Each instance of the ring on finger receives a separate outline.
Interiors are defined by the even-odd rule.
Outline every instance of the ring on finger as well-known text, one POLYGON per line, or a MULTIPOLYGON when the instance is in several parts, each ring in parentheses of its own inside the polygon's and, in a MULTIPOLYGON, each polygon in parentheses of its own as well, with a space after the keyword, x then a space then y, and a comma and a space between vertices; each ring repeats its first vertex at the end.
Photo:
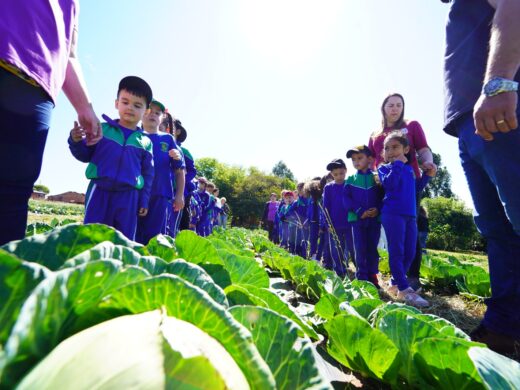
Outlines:
POLYGON ((500 124, 498 125, 505 123, 505 120, 501 119, 503 120, 496 121, 496 124, 500 124))

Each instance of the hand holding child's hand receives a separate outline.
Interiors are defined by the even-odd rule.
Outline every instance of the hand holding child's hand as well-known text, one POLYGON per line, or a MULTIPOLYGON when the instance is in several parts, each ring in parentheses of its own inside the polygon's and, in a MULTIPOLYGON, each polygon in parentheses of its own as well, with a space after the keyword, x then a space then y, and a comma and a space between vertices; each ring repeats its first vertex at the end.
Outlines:
POLYGON ((146 208, 140 208, 138 213, 139 217, 145 217, 147 215, 148 211, 148 209, 146 208))
POLYGON ((181 154, 178 150, 174 149, 171 149, 169 152, 169 157, 170 157, 175 160, 181 160, 181 154))
POLYGON ((435 177, 437 172, 437 166, 434 164, 429 164, 428 167, 425 163, 423 166, 424 170, 424 172, 426 175, 431 177, 435 177))
POLYGON ((373 218, 378 216, 379 212, 377 208, 371 208, 367 210, 368 216, 368 217, 373 218))

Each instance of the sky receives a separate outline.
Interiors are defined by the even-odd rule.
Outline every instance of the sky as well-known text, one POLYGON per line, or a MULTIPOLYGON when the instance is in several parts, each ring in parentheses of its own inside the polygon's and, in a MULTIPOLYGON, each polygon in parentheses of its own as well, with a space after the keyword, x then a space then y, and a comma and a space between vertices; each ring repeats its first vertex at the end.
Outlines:
MULTIPOLYGON (((156 97, 181 121, 189 133, 185 145, 195 158, 213 157, 226 164, 259 168, 268 173, 278 161, 283 160, 299 180, 323 175, 328 162, 335 158, 344 158, 347 149, 360 144, 367 144, 371 133, 379 128, 381 119, 380 105, 389 92, 398 92, 405 96, 406 107, 405 118, 420 121, 432 150, 441 155, 443 162, 452 175, 452 189, 471 208, 472 204, 458 156, 457 140, 443 133, 443 78, 444 28, 448 7, 439 0, 170 0, 111 0, 107 1, 83 1, 80 8, 78 52, 91 100, 99 117, 104 113, 117 119, 114 103, 119 80, 128 75, 138 75, 150 83, 156 97)), ((65 141, 77 115, 62 93, 54 110, 39 184, 48 185, 52 194, 70 191, 86 192, 87 183, 84 173, 86 166, 72 158, 65 141)))

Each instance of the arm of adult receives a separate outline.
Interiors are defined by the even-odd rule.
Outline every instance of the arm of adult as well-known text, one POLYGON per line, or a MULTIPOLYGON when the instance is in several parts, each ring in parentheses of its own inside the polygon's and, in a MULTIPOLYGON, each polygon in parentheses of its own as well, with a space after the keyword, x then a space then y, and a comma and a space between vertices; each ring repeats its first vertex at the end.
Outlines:
MULTIPOLYGON (((520 22, 520 0, 488 0, 489 4, 496 9, 492 26, 488 59, 484 83, 495 77, 501 77, 513 80, 520 66, 520 22)), ((490 97, 481 95, 474 108, 474 120, 477 134, 487 141, 493 141, 493 133, 500 131, 506 133, 518 127, 518 122, 516 114, 516 109, 518 102, 518 96, 516 92, 506 92, 490 97)))
POLYGON ((87 145, 92 145, 98 142, 102 136, 102 132, 100 122, 95 113, 89 99, 87 89, 83 77, 81 66, 76 56, 77 29, 75 28, 73 34, 70 52, 66 72, 65 80, 63 86, 63 90, 68 99, 78 114, 78 121, 84 129, 86 133, 87 145))

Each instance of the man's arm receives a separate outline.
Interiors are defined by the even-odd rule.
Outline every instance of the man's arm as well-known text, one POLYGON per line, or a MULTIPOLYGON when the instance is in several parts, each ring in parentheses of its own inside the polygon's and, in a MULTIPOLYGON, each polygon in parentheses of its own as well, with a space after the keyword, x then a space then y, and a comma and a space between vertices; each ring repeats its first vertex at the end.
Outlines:
MULTIPOLYGON (((490 47, 484 84, 494 77, 502 77, 513 81, 520 65, 520 0, 488 0, 489 4, 495 9, 490 41, 490 47)), ((517 92, 505 92, 491 97, 481 96, 475 106, 474 117, 476 133, 489 142, 494 139, 492 133, 499 131, 508 132, 518 127, 518 121, 516 115, 516 109, 518 102, 517 92)))
POLYGON ((69 58, 68 61, 65 80, 63 86, 63 90, 68 99, 78 114, 78 121, 85 130, 87 138, 87 145, 95 144, 102 136, 100 121, 97 117, 89 100, 86 85, 84 81, 80 64, 76 56, 77 30, 78 29, 74 28, 69 58))

